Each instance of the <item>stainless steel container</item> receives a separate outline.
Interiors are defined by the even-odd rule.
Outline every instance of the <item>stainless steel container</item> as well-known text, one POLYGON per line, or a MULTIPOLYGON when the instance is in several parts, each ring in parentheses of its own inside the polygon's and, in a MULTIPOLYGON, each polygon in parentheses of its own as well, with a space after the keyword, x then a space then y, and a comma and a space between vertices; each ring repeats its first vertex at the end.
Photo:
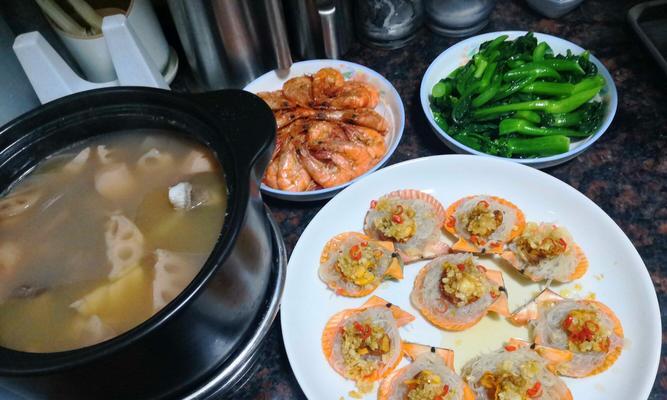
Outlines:
POLYGON ((198 85, 198 89, 209 90, 225 88, 241 88, 265 72, 275 68, 283 69, 291 66, 291 59, 281 0, 254 0, 250 1, 228 0, 168 0, 168 5, 175 23, 176 29, 185 51, 187 60, 198 85))
POLYGON ((292 56, 297 59, 303 59, 326 58, 337 59, 348 51, 353 41, 353 25, 351 5, 349 0, 283 0, 292 56))
POLYGON ((495 6, 496 0, 425 0, 427 23, 428 27, 435 32, 444 36, 456 37, 472 35, 485 27, 488 22, 489 17, 495 6))

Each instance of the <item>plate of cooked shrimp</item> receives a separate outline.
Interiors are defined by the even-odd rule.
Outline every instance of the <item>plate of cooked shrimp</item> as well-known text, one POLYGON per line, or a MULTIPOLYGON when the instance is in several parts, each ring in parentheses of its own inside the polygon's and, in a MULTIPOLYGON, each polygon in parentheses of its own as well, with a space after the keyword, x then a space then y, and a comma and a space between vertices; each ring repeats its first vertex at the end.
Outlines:
POLYGON ((273 110, 277 125, 276 145, 262 180, 261 190, 269 196, 292 201, 310 201, 329 198, 354 181, 376 170, 385 164, 396 148, 402 136, 405 120, 405 113, 401 99, 393 85, 378 73, 359 64, 338 60, 311 60, 294 63, 289 70, 276 70, 268 72, 249 84, 245 89, 260 96, 273 110))
POLYGON ((321 400, 360 399, 492 400, 647 399, 653 384, 659 363, 662 329, 656 293, 643 261, 623 231, 598 206, 574 188, 538 170, 507 161, 468 155, 448 155, 416 159, 384 168, 349 186, 324 206, 305 229, 293 251, 289 264, 281 311, 281 324, 286 351, 296 378, 308 398, 321 400))

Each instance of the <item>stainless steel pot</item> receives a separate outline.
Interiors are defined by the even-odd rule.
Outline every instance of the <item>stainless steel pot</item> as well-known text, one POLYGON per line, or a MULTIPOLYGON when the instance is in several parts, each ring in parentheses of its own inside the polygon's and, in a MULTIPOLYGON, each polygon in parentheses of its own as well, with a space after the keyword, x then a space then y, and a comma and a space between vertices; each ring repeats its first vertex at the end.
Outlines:
POLYGON ((56 151, 92 137, 118 131, 159 129, 190 137, 208 146, 220 162, 226 177, 229 195, 227 215, 217 243, 205 265, 195 279, 174 301, 141 325, 111 340, 86 348, 56 353, 36 354, 0 348, 0 387, 30 399, 55 398, 78 399, 120 399, 180 397, 204 398, 210 394, 222 394, 241 378, 276 312, 284 276, 276 262, 275 252, 280 252, 280 235, 272 234, 259 193, 259 182, 269 158, 275 133, 275 119, 266 104, 254 95, 236 89, 197 95, 182 95, 149 88, 114 88, 86 92, 66 97, 43 106, 0 128, 0 193, 43 159, 56 151))
POLYGON ((265 72, 275 68, 282 69, 289 68, 292 62, 290 53, 281 0, 254 0, 250 1, 228 0, 168 0, 168 6, 174 20, 177 32, 186 53, 186 58, 200 90, 212 90, 226 88, 241 88, 265 72))
POLYGON ((353 30, 352 10, 349 0, 283 0, 286 20, 291 48, 293 57, 297 59, 310 59, 323 58, 338 59, 349 50, 353 41, 353 30))

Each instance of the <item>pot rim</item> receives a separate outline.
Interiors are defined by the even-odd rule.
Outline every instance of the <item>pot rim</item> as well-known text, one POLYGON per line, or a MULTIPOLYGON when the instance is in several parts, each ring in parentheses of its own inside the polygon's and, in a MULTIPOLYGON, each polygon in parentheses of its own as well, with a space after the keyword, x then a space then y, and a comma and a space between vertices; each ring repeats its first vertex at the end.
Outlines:
MULTIPOLYGON (((218 96, 235 94, 240 99, 246 96, 247 106, 256 107, 258 114, 269 115, 274 124, 273 133, 266 138, 264 143, 257 144, 255 155, 244 166, 242 157, 232 151, 233 141, 225 135, 220 135, 226 148, 214 148, 201 137, 176 126, 169 133, 184 136, 203 145, 213 153, 225 176, 228 199, 225 218, 215 245, 199 272, 177 297, 152 316, 133 328, 110 339, 93 345, 59 352, 33 353, 15 350, 0 346, 0 354, 11 355, 11 362, 5 357, 0 357, 0 376, 27 376, 65 371, 94 361, 118 352, 154 332, 185 309, 201 292, 206 284, 222 265, 233 249, 243 224, 250 194, 251 171, 259 155, 266 151, 275 137, 275 124, 272 113, 263 101, 251 93, 235 89, 229 89, 203 94, 179 94, 159 89, 139 87, 113 87, 93 90, 70 95, 44 105, 19 117, 0 128, 0 143, 6 133, 46 114, 59 115, 60 121, 80 117, 80 112, 60 112, 68 106, 84 106, 84 113, 97 112, 92 118, 114 113, 110 107, 101 105, 115 99, 124 107, 133 108, 140 117, 140 109, 155 111, 160 108, 170 108, 193 117, 201 123, 210 127, 210 131, 219 133, 227 121, 206 110, 212 106, 211 100, 218 96), (225 162, 220 157, 229 157, 232 161, 225 162)), ((12 149, 16 143, 33 133, 34 128, 23 132, 2 150, 0 154, 7 152, 14 154, 34 144, 34 140, 19 149, 12 149)), ((23 169, 20 177, 9 183, 8 188, 24 177, 42 158, 23 169)), ((59 147, 48 154, 52 154, 83 141, 67 139, 67 145, 59 147)), ((89 135, 85 140, 108 133, 89 135)), ((56 131, 68 130, 66 126, 57 128, 56 131)), ((53 123, 53 116, 46 123, 53 123)), ((72 121, 70 128, 78 123, 72 121)))

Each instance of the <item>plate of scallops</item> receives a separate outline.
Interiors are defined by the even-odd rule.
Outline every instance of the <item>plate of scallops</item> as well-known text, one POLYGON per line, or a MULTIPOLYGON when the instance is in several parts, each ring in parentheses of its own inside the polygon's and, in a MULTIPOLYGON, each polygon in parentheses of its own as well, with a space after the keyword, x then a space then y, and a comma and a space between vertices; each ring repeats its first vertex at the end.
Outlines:
POLYGON ((415 159, 380 170, 349 186, 323 207, 306 228, 291 255, 282 305, 281 322, 286 351, 297 380, 309 399, 328 399, 523 400, 610 399, 646 399, 653 385, 659 362, 662 331, 656 293, 644 263, 628 238, 606 213, 574 188, 540 171, 506 161, 465 155, 449 155, 415 159))

